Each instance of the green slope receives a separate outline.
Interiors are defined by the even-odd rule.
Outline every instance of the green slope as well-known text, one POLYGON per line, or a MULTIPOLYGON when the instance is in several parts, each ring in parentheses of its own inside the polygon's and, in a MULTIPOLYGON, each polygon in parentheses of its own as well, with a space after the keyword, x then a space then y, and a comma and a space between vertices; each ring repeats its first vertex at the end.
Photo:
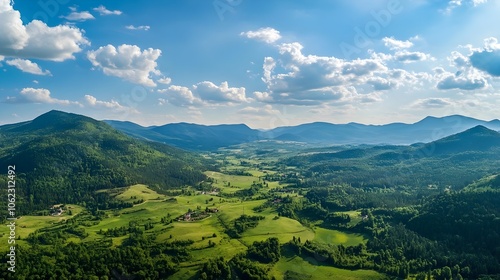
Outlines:
POLYGON ((16 165, 18 202, 19 208, 26 211, 44 208, 55 203, 97 203, 103 198, 94 195, 95 190, 126 186, 138 183, 146 183, 159 191, 194 184, 206 177, 202 173, 204 160, 187 152, 161 144, 144 142, 131 138, 102 122, 83 116, 56 111, 51 111, 31 121, 0 127, 0 166, 16 165))

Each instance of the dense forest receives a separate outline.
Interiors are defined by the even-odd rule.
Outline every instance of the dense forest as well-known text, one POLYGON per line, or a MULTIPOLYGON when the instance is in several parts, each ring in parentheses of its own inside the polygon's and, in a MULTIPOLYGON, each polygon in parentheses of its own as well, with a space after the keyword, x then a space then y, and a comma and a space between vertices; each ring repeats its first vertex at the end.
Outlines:
MULTIPOLYGON (((201 172, 209 167, 210 163, 202 158, 178 149, 157 143, 139 141, 129 137, 105 124, 86 117, 55 111, 51 111, 29 122, 1 127, 0 137, 8 139, 0 144, 0 166, 16 165, 17 184, 24 186, 17 189, 20 199, 18 203, 20 214, 40 210, 61 202, 70 203, 82 203, 106 208, 105 203, 114 204, 102 193, 99 198, 94 195, 97 190, 128 186, 139 183, 149 184, 158 191, 166 190, 194 184, 206 178, 201 172)), ((0 183, 6 184, 6 178, 0 178, 0 183)))

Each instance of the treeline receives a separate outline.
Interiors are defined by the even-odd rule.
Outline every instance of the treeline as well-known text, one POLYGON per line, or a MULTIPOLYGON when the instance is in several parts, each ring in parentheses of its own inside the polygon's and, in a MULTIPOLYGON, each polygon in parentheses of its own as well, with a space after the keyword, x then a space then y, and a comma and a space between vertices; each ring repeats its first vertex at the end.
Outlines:
MULTIPOLYGON (((131 236, 124 241, 124 246, 112 247, 112 239, 104 239, 97 241, 77 244, 73 243, 45 246, 34 245, 29 247, 18 245, 16 249, 16 266, 15 279, 99 279, 166 279, 178 270, 178 262, 190 258, 186 247, 190 242, 177 242, 156 244, 151 240, 141 235, 131 236)), ((7 269, 6 260, 0 264, 0 279, 12 279, 12 274, 7 269)))
POLYGON ((262 216, 251 216, 243 214, 238 218, 234 220, 231 227, 226 230, 226 232, 230 237, 235 238, 239 238, 242 233, 249 229, 257 227, 259 221, 264 219, 266 217, 262 216))
POLYGON ((287 176, 287 180, 280 177, 280 181, 294 184, 300 187, 309 188, 334 184, 341 184, 347 182, 357 188, 365 188, 371 186, 383 186, 391 188, 404 185, 416 188, 433 184, 441 186, 450 185, 461 188, 486 175, 498 171, 497 167, 500 163, 500 149, 490 149, 486 151, 457 151, 453 153, 439 153, 433 150, 427 153, 419 152, 417 147, 385 146, 387 147, 371 147, 350 149, 339 152, 321 153, 296 156, 287 159, 283 162, 289 166, 296 166, 307 180, 292 180, 293 178, 287 176))

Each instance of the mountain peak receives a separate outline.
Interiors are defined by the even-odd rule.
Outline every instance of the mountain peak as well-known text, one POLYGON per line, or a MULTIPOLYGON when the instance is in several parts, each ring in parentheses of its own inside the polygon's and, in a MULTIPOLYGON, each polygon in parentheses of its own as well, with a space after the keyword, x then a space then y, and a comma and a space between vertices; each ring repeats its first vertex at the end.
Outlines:
POLYGON ((425 150, 431 151, 435 154, 454 154, 467 151, 487 151, 487 150, 500 147, 500 133, 490 129, 482 125, 478 125, 464 131, 429 143, 424 146, 425 150))
POLYGON ((486 127, 482 125, 477 125, 461 133, 462 134, 487 134, 491 135, 500 136, 500 134, 497 132, 486 127))

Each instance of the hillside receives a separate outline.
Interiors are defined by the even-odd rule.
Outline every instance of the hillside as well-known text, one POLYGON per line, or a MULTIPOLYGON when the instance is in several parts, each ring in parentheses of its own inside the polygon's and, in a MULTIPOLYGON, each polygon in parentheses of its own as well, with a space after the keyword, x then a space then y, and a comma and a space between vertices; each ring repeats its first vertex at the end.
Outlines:
POLYGON ((338 146, 330 150, 324 149, 319 152, 310 152, 306 149, 303 153, 285 160, 286 164, 306 169, 318 179, 326 183, 336 183, 349 182, 354 186, 374 186, 379 187, 392 186, 400 184, 413 186, 432 185, 449 185, 461 188, 485 175, 497 172, 500 164, 500 133, 481 126, 477 126, 465 131, 428 143, 409 146, 371 146, 347 147, 340 151, 338 146))
POLYGON ((429 143, 423 146, 420 150, 425 151, 430 154, 436 155, 455 154, 465 152, 484 152, 493 149, 500 149, 500 133, 489 129, 483 126, 479 125, 462 132, 429 143))
POLYGON ((0 166, 15 165, 16 168, 20 208, 25 211, 42 208, 55 203, 78 203, 84 201, 88 203, 98 203, 93 191, 108 188, 121 187, 137 183, 149 184, 159 191, 188 184, 194 184, 203 179, 203 160, 196 156, 178 149, 155 143, 147 143, 131 138, 102 122, 83 116, 56 111, 51 111, 28 122, 0 127, 0 137, 10 141, 3 141, 0 150, 0 166))

